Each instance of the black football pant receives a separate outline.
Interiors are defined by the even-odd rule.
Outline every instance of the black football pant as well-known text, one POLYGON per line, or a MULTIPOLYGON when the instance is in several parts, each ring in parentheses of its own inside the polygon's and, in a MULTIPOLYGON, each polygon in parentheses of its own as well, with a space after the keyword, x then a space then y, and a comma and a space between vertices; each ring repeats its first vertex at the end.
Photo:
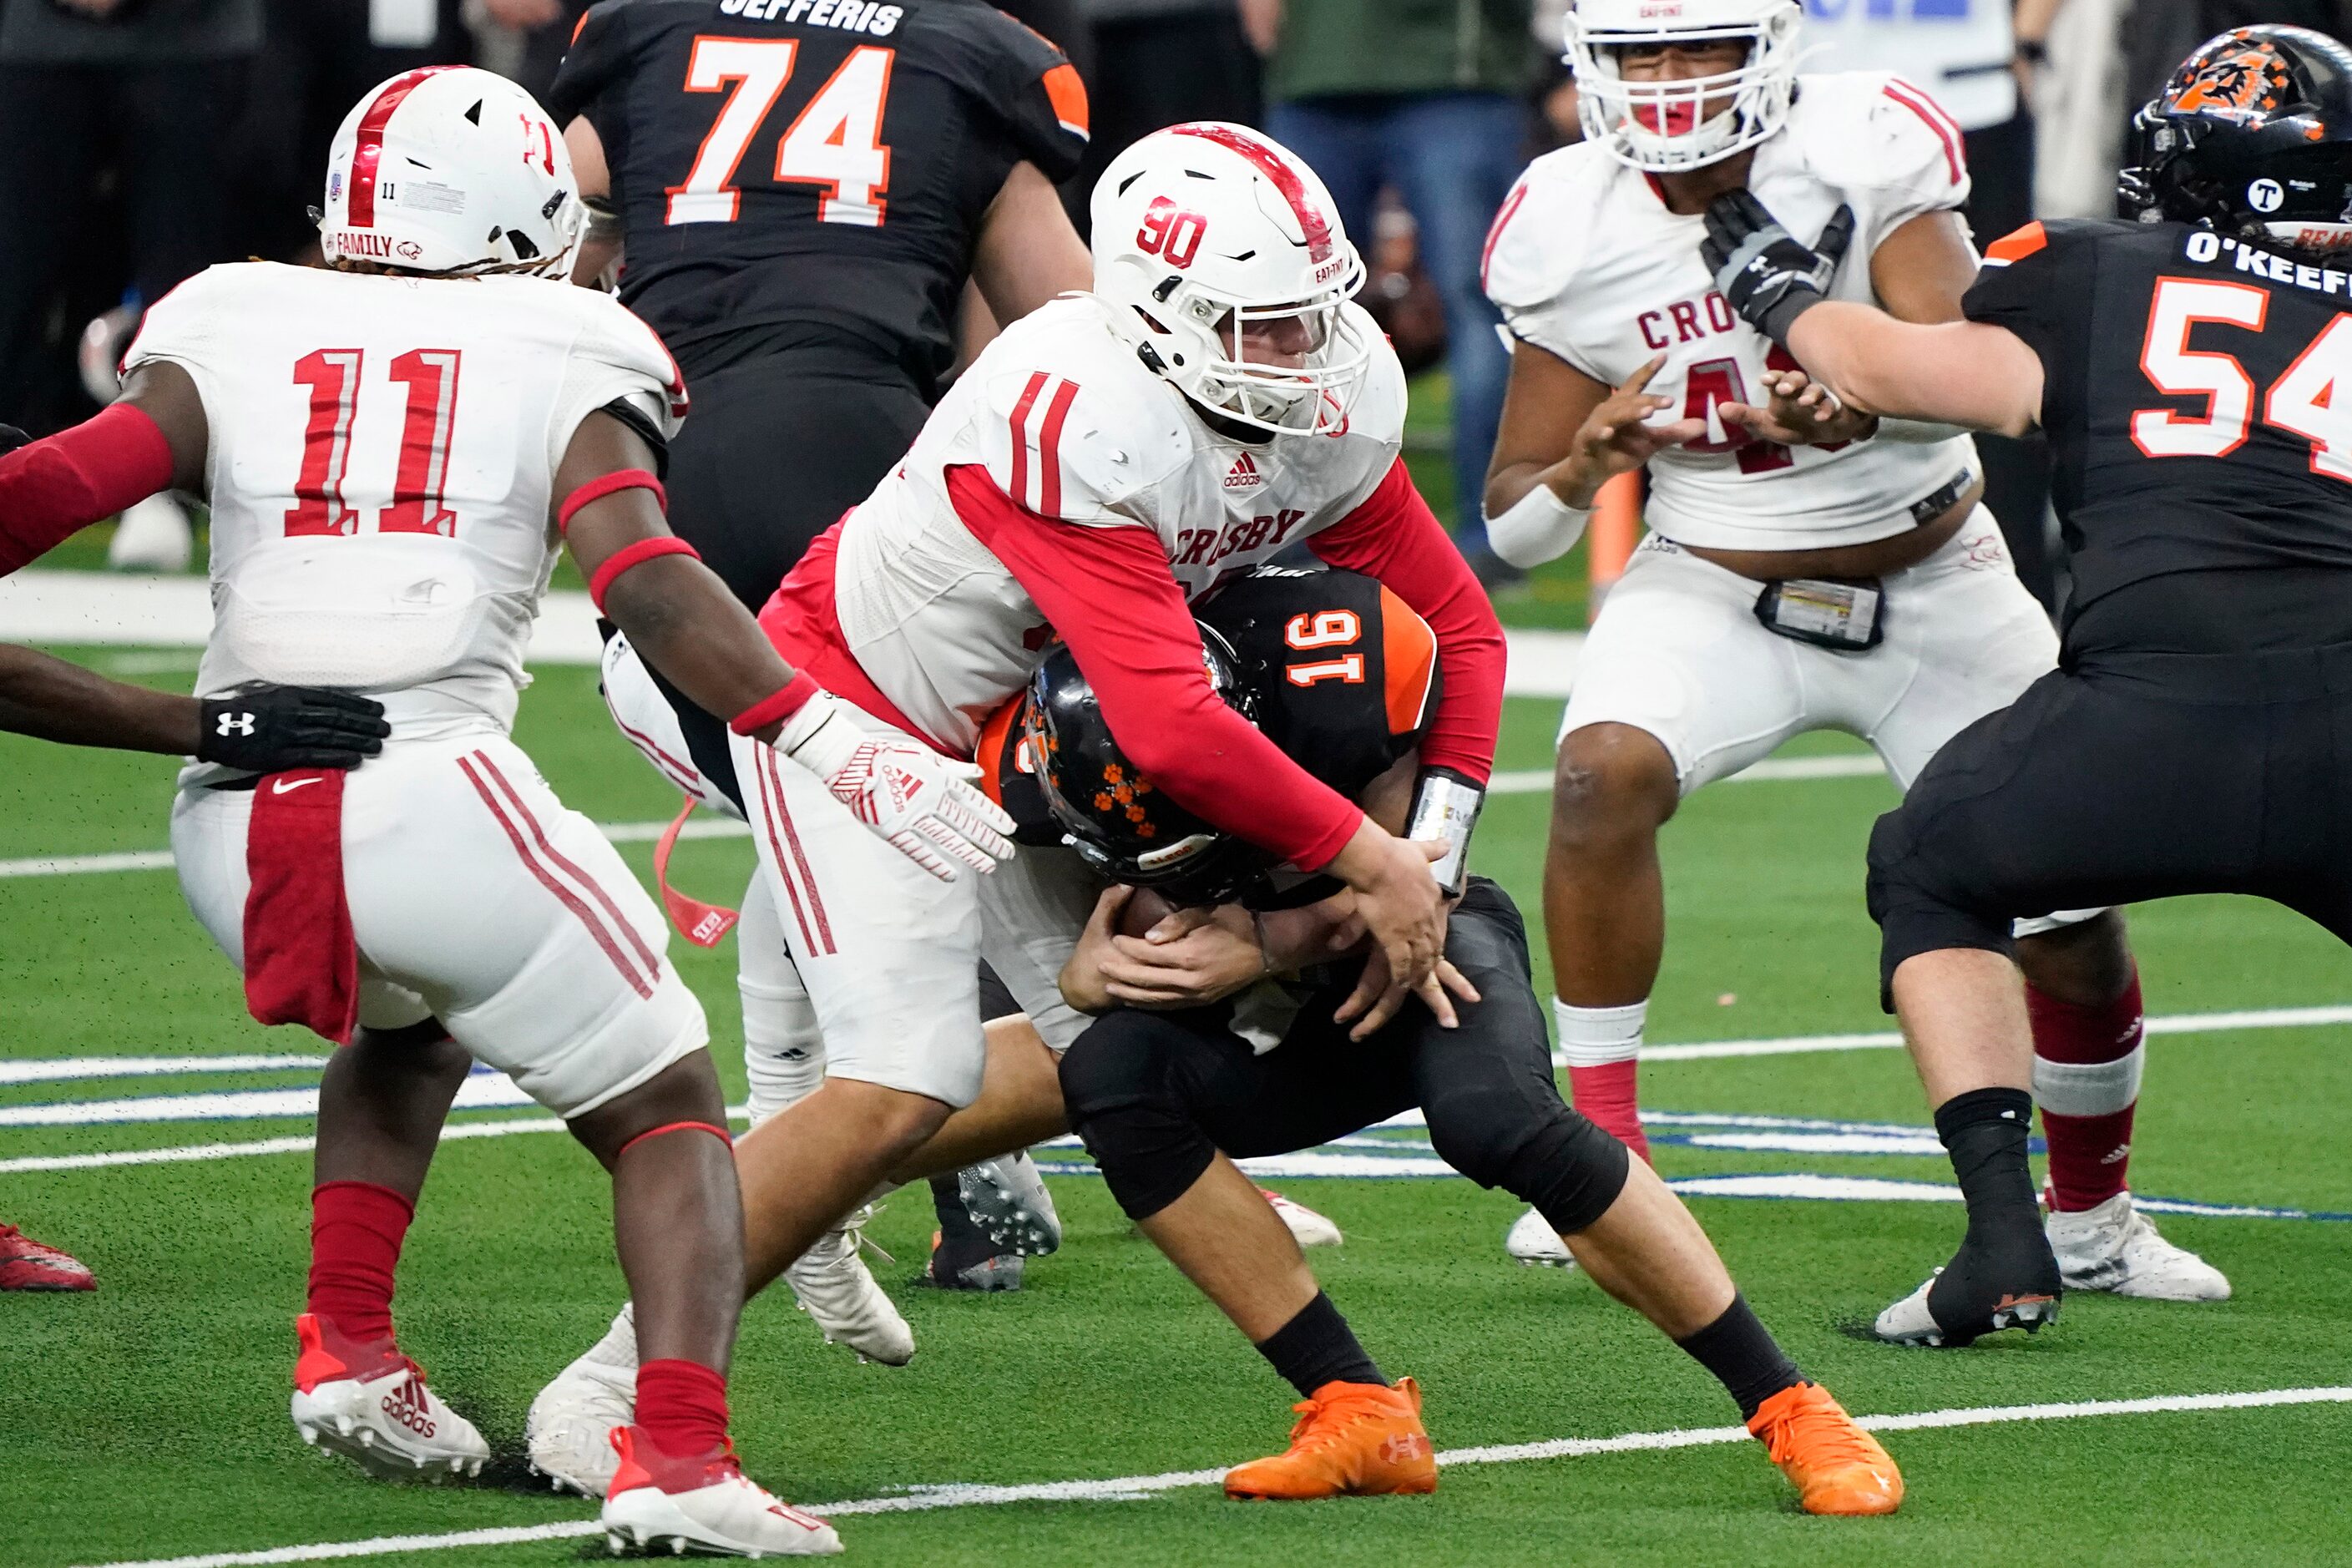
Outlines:
POLYGON ((2352 643, 2320 647, 2219 655, 2111 653, 2041 679, 2011 706, 1960 731, 1930 763, 1900 806, 1878 819, 1869 847, 1869 909, 1883 929, 1882 991, 1904 959, 1950 947, 2011 952, 2011 919, 2186 894, 2242 892, 2291 907, 2352 943, 2352 643))
MULTIPOLYGON (((691 413, 671 445, 666 479, 669 525, 756 615, 814 541, 867 495, 906 453, 928 418, 929 407, 904 381, 879 368, 864 376, 850 374, 845 355, 785 353, 758 358, 689 380, 691 413)), ((677 712, 696 767, 732 796, 737 789, 724 721, 703 712, 655 670, 654 678, 677 712)))
POLYGON ((1564 1234, 1587 1228, 1617 1199, 1631 1159, 1625 1146, 1564 1104, 1555 1080, 1541 1008, 1531 987, 1524 924, 1509 900, 1493 883, 1475 878, 1450 921, 1446 954, 1481 993, 1479 1004, 1456 1003, 1461 1026, 1447 1031, 1416 1001, 1369 1040, 1354 1043, 1330 1016, 1350 991, 1358 968, 1345 963, 1307 996, 1281 1044, 1263 1056, 1232 1028, 1226 1005, 1172 1012, 1115 1010, 1090 1026, 1062 1059, 1059 1075, 1070 1118, 1124 1211, 1137 1220, 1157 1214, 1192 1187, 1220 1151, 1237 1159, 1291 1152, 1348 1135, 1417 1105, 1423 1110, 1437 1154, 1483 1186, 1505 1188, 1535 1205, 1564 1234))

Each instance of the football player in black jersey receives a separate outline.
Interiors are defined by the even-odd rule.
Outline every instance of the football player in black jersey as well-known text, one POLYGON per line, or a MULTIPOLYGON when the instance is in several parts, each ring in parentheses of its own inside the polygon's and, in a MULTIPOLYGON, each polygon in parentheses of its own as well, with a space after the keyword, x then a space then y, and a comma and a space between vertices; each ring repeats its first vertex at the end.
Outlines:
POLYGON ((1818 384, 1783 384, 1783 396, 2005 432, 2047 431, 2073 579, 2060 669, 1950 742, 1871 838, 1869 900, 1883 931, 1882 984, 1901 1020, 1969 1205, 1968 1237, 1948 1267, 1877 1320, 1880 1336, 1901 1342, 1964 1344, 1996 1328, 2037 1326, 2056 1314, 2061 1273, 2037 1220, 2026 1158, 2032 1059, 2008 921, 2056 909, 2215 891, 2265 896, 2352 940, 2352 50, 2312 30, 2259 26, 2220 36, 2198 48, 2136 121, 2140 161, 2120 182, 2121 222, 2035 223, 1991 245, 1960 323, 1917 327, 1820 295, 1827 268, 1745 192, 1722 198, 1709 215, 1708 258, 1731 304, 1794 354, 1818 384))
MULTIPOLYGON (((1444 976, 1451 1016, 1415 1004, 1375 1026, 1348 893, 1328 879, 1269 874, 1262 854, 1175 808, 1125 761, 1073 658, 1049 656, 1034 680, 1003 795, 1016 820, 1042 802, 1080 853, 1114 879, 1061 979, 1071 1005, 1099 1016, 1060 1061, 1062 1101, 1122 1208, 1244 1332, 1303 1399, 1288 1451, 1230 1471, 1224 1488, 1233 1498, 1292 1499, 1433 1489, 1437 1475, 1411 1379, 1391 1385, 1318 1285, 1289 1232, 1232 1159, 1312 1148, 1419 1106, 1437 1152, 1466 1176, 1536 1204, 1603 1288, 1643 1314, 1717 1376, 1813 1513, 1891 1512, 1903 1490, 1892 1459, 1790 1362, 1738 1294, 1698 1225, 1644 1162, 1564 1103, 1556 1083, 1519 913, 1494 882, 1474 877, 1449 920, 1444 976), (1134 909, 1147 889, 1182 909, 1155 922, 1134 909)), ((1351 573, 1267 569, 1239 579, 1200 612, 1214 683, 1288 754, 1396 828, 1412 796, 1419 731, 1434 706, 1435 641, 1425 623, 1373 580, 1351 573)))
MULTIPOLYGON (((618 295, 665 340, 693 393, 694 416, 672 444, 666 479, 674 527, 755 613, 815 537, 866 495, 912 443, 955 360, 955 310, 969 279, 999 321, 1011 321, 1063 291, 1090 287, 1092 266, 1052 186, 1076 168, 1087 144, 1087 96, 1076 70, 1052 43, 980 0, 604 0, 585 15, 549 95, 588 201, 600 209, 574 278, 593 280, 619 259, 618 295)), ((671 692, 697 766, 715 780, 733 777, 724 730, 671 692)))

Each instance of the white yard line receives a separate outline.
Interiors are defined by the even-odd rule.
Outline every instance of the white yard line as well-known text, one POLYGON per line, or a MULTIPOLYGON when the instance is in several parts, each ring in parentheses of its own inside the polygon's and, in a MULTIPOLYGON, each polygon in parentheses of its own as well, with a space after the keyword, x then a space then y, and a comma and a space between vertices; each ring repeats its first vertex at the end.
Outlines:
POLYGON ((322 1068, 328 1058, 323 1052, 303 1055, 237 1055, 150 1057, 106 1056, 0 1061, 0 1085, 88 1079, 167 1076, 184 1074, 229 1073, 322 1068))
MULTIPOLYGON (((2333 1386, 1987 1407, 1965 1407, 1859 1417, 1859 1425, 1882 1433, 2133 1415, 2169 1415, 2352 1402, 2352 1387, 2333 1386)), ((1210 1486, 1223 1479, 1223 1469, 1199 1469, 1114 1479, 1007 1485, 955 1484, 911 1489, 901 1494, 807 1506, 808 1511, 830 1517, 995 1506, 1031 1501, 1132 1501, 1170 1491, 1210 1486)), ((103 1564, 96 1568, 266 1568, 270 1565, 575 1539, 603 1533, 600 1522, 569 1521, 550 1524, 397 1536, 103 1564)), ((1440 1466, 1505 1464, 1738 1444, 1752 1440, 1743 1426, 1728 1426, 1462 1448, 1438 1454, 1440 1466)))
MULTIPOLYGON (((169 870, 173 864, 170 850, 148 850, 0 860, 0 879, 106 873, 169 870)), ((1874 776, 1885 771, 1875 756, 1835 756, 1769 760, 1754 765, 1726 782, 1762 782, 1874 776)), ((1546 793, 1552 785, 1549 769, 1498 772, 1492 780, 1490 793, 1500 795, 1546 793)), ((729 818, 703 816, 690 819, 679 834, 682 840, 748 837, 751 831, 745 824, 729 818)), ((669 825, 665 821, 600 824, 604 836, 614 843, 650 842, 657 839, 669 825)))

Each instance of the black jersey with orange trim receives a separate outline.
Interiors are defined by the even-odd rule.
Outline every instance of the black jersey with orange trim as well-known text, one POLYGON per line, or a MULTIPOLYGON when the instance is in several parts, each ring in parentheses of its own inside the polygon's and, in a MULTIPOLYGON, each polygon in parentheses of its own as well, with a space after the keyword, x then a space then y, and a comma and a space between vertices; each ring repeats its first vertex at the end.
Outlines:
POLYGON ((604 0, 585 15, 548 97, 559 123, 584 114, 602 142, 625 234, 620 297, 663 336, 690 378, 756 353, 817 343, 896 366, 927 396, 953 362, 955 312, 985 212, 1016 163, 1026 160, 1056 182, 1074 172, 1086 148, 1087 106, 1076 71, 1051 42, 980 0, 604 0))
POLYGON ((2071 554, 2070 647, 2077 622, 2107 595, 2189 572, 2210 618, 2253 613, 2265 569, 2352 569, 2352 262, 2327 268, 2189 225, 2047 220, 1995 241, 1962 307, 1968 318, 2011 330, 2042 359, 2045 379, 2041 421, 2053 446, 2053 498, 2071 554))
MULTIPOLYGON (((1241 683, 1253 696, 1254 719, 1269 738, 1316 779, 1352 800, 1415 747, 1443 690, 1435 637, 1424 619, 1370 576, 1340 569, 1267 567, 1241 575, 1195 608, 1196 616, 1232 644, 1241 683)), ((1051 846, 1062 841, 1025 747, 1020 717, 1026 696, 1011 700, 985 723, 976 751, 984 789, 1015 819, 1019 842, 1051 846)))

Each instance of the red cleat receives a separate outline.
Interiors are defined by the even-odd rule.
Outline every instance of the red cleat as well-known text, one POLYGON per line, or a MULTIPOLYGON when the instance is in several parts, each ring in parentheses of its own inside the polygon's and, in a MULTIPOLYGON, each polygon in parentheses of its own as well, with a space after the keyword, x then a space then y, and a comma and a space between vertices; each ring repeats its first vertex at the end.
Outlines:
POLYGON ((69 1255, 30 1239, 13 1225, 0 1224, 0 1290, 37 1291, 86 1291, 95 1289, 95 1279, 89 1268, 69 1255))

